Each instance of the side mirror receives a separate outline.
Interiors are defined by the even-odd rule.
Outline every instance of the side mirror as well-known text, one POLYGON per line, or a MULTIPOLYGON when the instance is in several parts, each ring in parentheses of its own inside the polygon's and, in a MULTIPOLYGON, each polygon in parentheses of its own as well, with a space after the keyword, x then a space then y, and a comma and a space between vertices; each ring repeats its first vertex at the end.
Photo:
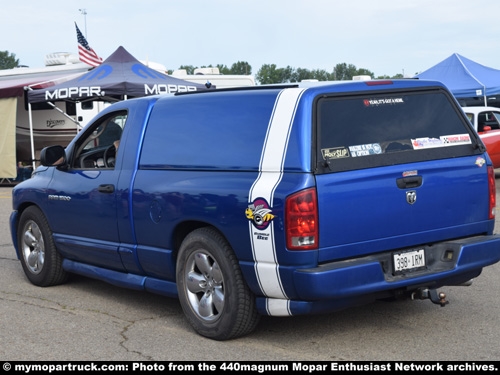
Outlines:
POLYGON ((482 131, 484 132, 491 131, 492 127, 491 129, 491 126, 486 125, 484 126, 482 131))
POLYGON ((61 146, 55 145, 57 146, 51 146, 43 148, 41 152, 40 157, 41 165, 46 166, 61 166, 66 165, 66 156, 65 149, 61 146))

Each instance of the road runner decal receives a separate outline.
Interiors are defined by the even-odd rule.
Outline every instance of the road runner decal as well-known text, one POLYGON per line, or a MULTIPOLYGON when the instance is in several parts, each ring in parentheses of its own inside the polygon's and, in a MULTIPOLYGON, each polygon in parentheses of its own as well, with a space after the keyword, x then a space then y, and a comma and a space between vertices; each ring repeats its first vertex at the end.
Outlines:
MULTIPOLYGON (((288 145, 289 138, 298 102, 304 89, 293 88, 281 91, 277 98, 268 128, 262 151, 258 177, 250 189, 248 206, 250 209, 255 202, 266 202, 271 213, 274 193, 282 178, 284 161, 288 145)), ((276 300, 267 300, 267 307, 269 315, 290 315, 289 302, 285 293, 279 273, 279 267, 276 252, 274 234, 274 221, 269 219, 263 227, 256 226, 253 220, 249 220, 249 229, 254 261, 256 277, 263 294, 276 300)), ((246 213, 248 218, 249 212, 248 207, 246 213)))

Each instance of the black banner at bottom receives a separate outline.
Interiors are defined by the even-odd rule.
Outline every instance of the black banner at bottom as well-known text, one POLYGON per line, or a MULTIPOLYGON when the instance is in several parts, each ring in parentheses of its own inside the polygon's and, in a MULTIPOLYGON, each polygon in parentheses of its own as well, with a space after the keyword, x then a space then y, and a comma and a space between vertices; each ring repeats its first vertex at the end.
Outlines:
POLYGON ((364 362, 354 361, 310 362, 306 361, 286 362, 272 362, 222 361, 218 362, 208 361, 193 362, 173 361, 159 361, 101 362, 97 361, 89 362, 70 361, 66 362, 2 362, 3 373, 41 373, 74 372, 98 372, 121 373, 146 372, 196 373, 230 373, 287 374, 291 373, 304 374, 314 374, 348 372, 353 373, 379 372, 392 373, 431 372, 454 373, 479 372, 498 373, 500 365, 498 361, 449 362, 445 361, 430 362, 390 361, 376 361, 364 362))

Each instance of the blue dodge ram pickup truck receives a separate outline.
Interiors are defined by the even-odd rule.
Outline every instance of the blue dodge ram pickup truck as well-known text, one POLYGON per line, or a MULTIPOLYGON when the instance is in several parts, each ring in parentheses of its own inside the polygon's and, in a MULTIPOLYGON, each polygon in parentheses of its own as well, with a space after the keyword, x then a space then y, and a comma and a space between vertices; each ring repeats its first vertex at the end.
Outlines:
POLYGON ((12 240, 27 277, 34 285, 47 286, 63 283, 73 273, 95 278, 117 285, 179 298, 184 313, 196 332, 212 339, 225 340, 248 334, 257 326, 260 315, 285 316, 331 312, 380 299, 427 298, 443 307, 448 301, 436 288, 467 283, 487 266, 500 261, 500 237, 493 234, 495 218, 495 174, 485 147, 450 92, 439 82, 415 80, 371 81, 261 87, 146 97, 115 103, 100 113, 67 147, 53 146, 43 150, 34 176, 13 188, 13 212, 10 219, 12 240))

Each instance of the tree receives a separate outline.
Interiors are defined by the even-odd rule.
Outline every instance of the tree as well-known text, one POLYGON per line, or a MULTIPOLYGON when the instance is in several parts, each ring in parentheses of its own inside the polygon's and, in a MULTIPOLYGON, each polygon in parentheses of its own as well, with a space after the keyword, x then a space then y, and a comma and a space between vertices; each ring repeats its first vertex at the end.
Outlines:
POLYGON ((361 68, 359 69, 358 69, 356 74, 354 75, 366 75, 372 77, 370 78, 374 78, 374 73, 373 73, 370 71, 366 69, 362 68, 361 68))
POLYGON ((11 69, 19 66, 19 61, 20 60, 16 59, 15 54, 11 53, 7 51, 0 51, 0 69, 11 69))
POLYGON ((227 65, 222 64, 218 64, 215 66, 219 69, 219 73, 222 74, 226 75, 228 74, 232 74, 231 70, 227 67, 227 65))
POLYGON ((399 73, 393 76, 386 75, 378 76, 377 79, 402 79, 404 78, 403 74, 399 73))
MULTIPOLYGON (((259 69, 255 75, 255 80, 260 84, 268 84, 291 83, 300 82, 304 80, 328 81, 351 80, 355 76, 369 76, 374 80, 375 74, 369 70, 364 68, 357 68, 354 64, 341 63, 336 65, 331 73, 321 69, 310 70, 302 68, 293 68, 289 66, 283 68, 279 68, 274 64, 265 64, 259 69)), ((215 65, 219 70, 220 74, 231 75, 248 75, 252 74, 252 68, 246 61, 239 61, 232 64, 229 69, 227 65, 221 64, 215 65)), ((186 65, 179 68, 187 70, 187 74, 194 74, 195 67, 191 65, 186 65)), ((378 76, 377 79, 404 78, 400 73, 393 76, 386 75, 378 76)), ((213 67, 213 65, 204 66, 200 67, 213 67)))
POLYGON ((280 75, 280 80, 277 82, 275 83, 286 83, 291 82, 292 78, 292 73, 293 75, 294 70, 292 67, 288 66, 286 68, 282 68, 278 69, 279 77, 280 75))
MULTIPOLYGON (((353 73, 353 72, 349 73, 349 68, 347 64, 345 63, 339 63, 333 68, 333 72, 330 76, 330 80, 347 80, 351 79, 354 74, 353 73)), ((354 70, 356 69, 354 65, 350 64, 349 66, 355 68, 350 70, 354 70)))
POLYGON ((239 61, 233 64, 232 65, 230 71, 232 72, 229 74, 242 75, 248 75, 252 74, 252 68, 249 64, 248 62, 240 61, 239 61))
POLYGON ((271 84, 284 83, 291 82, 292 78, 293 69, 289 65, 285 68, 277 68, 275 64, 265 64, 260 68, 255 77, 257 81, 261 84, 271 84))
POLYGON ((194 72, 195 67, 191 65, 182 65, 178 68, 181 69, 185 69, 188 75, 189 74, 193 74, 194 72))
POLYGON ((325 81, 329 80, 330 76, 328 72, 324 70, 316 69, 316 70, 311 71, 312 75, 310 79, 315 79, 319 81, 325 81))
POLYGON ((303 80, 309 79, 313 79, 312 72, 307 69, 299 68, 298 68, 292 73, 290 82, 300 82, 303 80))
POLYGON ((269 84, 278 82, 279 77, 279 73, 277 72, 277 68, 275 64, 264 64, 259 70, 256 75, 255 79, 262 84, 269 84))
POLYGON ((347 65, 346 63, 340 63, 342 64, 337 64, 334 68, 332 75, 330 77, 331 80, 352 80, 353 77, 359 75, 368 75, 373 78, 374 74, 370 71, 366 69, 362 68, 358 69, 355 65, 351 64, 347 65))

